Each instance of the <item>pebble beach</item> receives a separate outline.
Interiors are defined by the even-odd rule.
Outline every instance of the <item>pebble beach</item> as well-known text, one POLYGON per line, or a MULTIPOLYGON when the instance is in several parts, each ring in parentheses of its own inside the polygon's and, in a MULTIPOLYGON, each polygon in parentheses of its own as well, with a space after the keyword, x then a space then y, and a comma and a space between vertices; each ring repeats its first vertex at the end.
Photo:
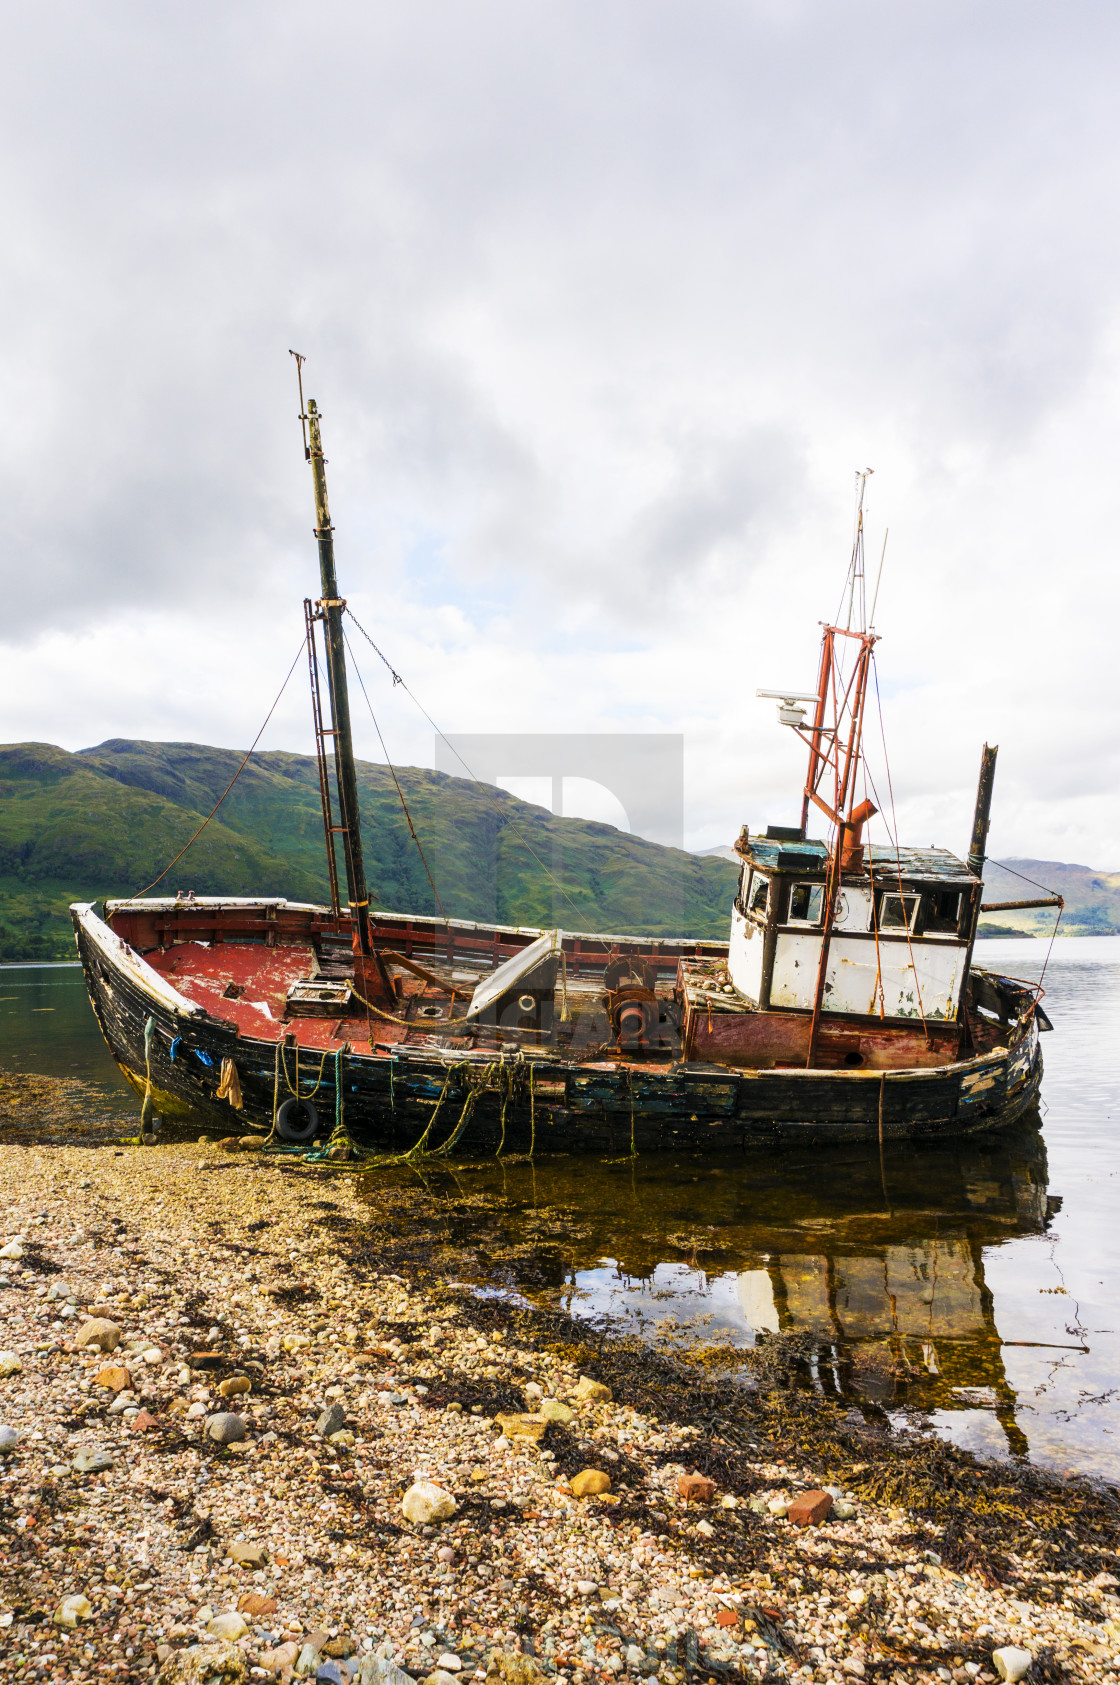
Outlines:
POLYGON ((324 1164, 192 1138, 143 1148, 103 1125, 83 1130, 80 1085, 9 1078, 0 1092, 0 1667, 3 1679, 198 1682, 308 1678, 332 1685, 409 1685, 410 1680, 603 1681, 873 1680, 947 1682, 1102 1680, 1120 1670, 1120 1512, 1113 1490, 1011 1464, 985 1464, 925 1434, 900 1433, 813 1395, 778 1344, 735 1373, 584 1328, 550 1309, 467 1282, 406 1200, 352 1164, 324 1164))

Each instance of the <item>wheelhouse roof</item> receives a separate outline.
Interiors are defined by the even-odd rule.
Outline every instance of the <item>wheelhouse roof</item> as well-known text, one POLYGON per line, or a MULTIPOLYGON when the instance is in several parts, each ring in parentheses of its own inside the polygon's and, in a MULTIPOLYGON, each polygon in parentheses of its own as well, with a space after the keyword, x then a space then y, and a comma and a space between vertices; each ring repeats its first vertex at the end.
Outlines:
MULTIPOLYGON (((864 847, 864 871, 844 873, 845 881, 870 883, 872 876, 886 887, 901 876, 904 885, 941 885, 963 889, 980 881, 964 862, 947 850, 932 847, 921 849, 872 844, 864 847)), ((823 877, 827 869, 829 849, 825 843, 817 840, 792 841, 751 838, 740 851, 744 860, 764 871, 788 872, 823 877)))

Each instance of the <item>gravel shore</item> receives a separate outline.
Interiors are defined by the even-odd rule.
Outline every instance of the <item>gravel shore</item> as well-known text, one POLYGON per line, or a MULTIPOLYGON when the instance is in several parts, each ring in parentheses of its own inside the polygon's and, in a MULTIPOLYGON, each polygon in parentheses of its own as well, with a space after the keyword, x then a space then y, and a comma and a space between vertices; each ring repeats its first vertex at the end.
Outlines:
POLYGON ((1003 1647, 1029 1651, 1028 1681, 1104 1678, 1120 1667, 1116 1494, 1011 1465, 986 1465, 920 1434, 895 1436, 803 1388, 780 1342, 761 1350, 747 1384, 686 1360, 600 1337, 551 1311, 465 1287, 401 1195, 354 1170, 189 1140, 148 1149, 115 1141, 104 1121, 82 1133, 78 1086, 32 1087, 9 1078, 0 1088, 0 1648, 3 1679, 223 1680, 318 1677, 327 1685, 408 1685, 398 1677, 557 1678, 579 1685, 624 1674, 668 1683, 768 1678, 993 1681, 1003 1647), (828 1490, 820 1525, 794 1526, 784 1510, 804 1492, 828 1490))

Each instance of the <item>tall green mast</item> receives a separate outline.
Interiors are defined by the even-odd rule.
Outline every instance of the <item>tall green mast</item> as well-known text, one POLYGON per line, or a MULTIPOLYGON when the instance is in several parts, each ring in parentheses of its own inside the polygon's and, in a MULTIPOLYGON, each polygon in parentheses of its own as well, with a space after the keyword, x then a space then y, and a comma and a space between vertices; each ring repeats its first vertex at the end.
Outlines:
POLYGON ((334 828, 342 837, 349 909, 354 928, 355 970, 362 972, 361 986, 385 998, 393 994, 383 963, 373 944, 369 924, 369 899, 363 858, 342 617, 346 604, 339 594, 319 414, 316 402, 308 399, 304 413, 302 403, 302 358, 295 353, 300 374, 301 420, 305 426, 305 453, 312 469, 322 596, 316 607, 323 623, 340 824, 334 828), (359 957, 368 959, 368 965, 361 965, 359 957))

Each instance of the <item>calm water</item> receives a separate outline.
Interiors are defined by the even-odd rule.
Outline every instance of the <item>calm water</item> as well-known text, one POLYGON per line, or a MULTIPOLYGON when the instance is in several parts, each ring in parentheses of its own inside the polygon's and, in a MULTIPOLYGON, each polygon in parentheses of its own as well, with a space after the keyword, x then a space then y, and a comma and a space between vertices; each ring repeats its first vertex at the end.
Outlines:
POLYGON ((11 1071, 36 1072, 91 1081, 109 1094, 132 1093, 109 1054, 91 1008, 80 966, 76 963, 0 966, 0 1068, 11 1071))
MULTIPOLYGON (((1117 1023, 1120 1013, 1120 938, 1073 938, 1056 943, 1046 977, 1047 1005, 1056 1033, 1046 1036, 1043 1127, 919 1150, 888 1143, 881 1163, 877 1149, 794 1150, 737 1160, 677 1157, 606 1163, 572 1158, 526 1164, 468 1163, 422 1173, 453 1209, 477 1212, 479 1194, 491 1200, 483 1241, 497 1277, 529 1295, 661 1336, 750 1343, 770 1329, 805 1335, 817 1383, 900 1413, 917 1410, 959 1442, 991 1454, 1027 1454, 1039 1462, 1120 1480, 1120 1262, 1117 1023)), ((85 1077, 116 1093, 124 1086, 100 1040, 77 968, 0 968, 0 1066, 85 1077)), ((1047 944, 1002 939, 982 944, 981 964, 1036 979, 1047 944)))

